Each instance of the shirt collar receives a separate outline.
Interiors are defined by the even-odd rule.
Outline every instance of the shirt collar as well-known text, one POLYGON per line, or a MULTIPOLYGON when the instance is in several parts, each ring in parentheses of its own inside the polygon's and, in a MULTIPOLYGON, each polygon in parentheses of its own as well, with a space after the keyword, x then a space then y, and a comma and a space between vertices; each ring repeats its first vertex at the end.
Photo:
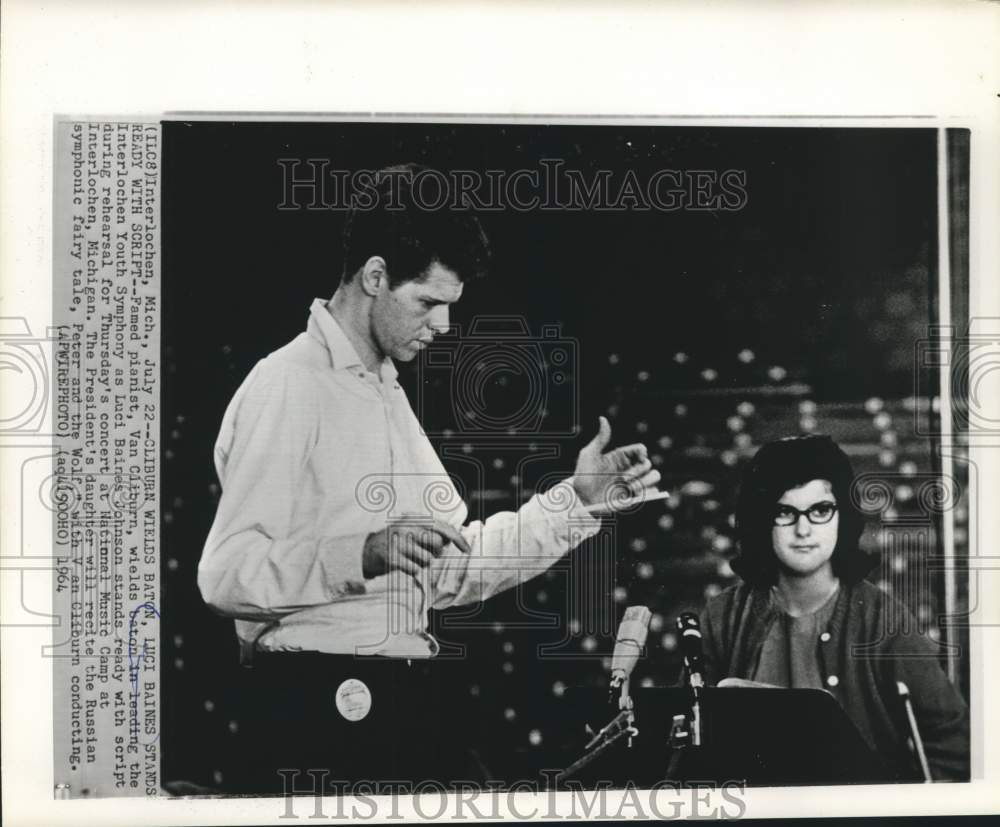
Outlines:
MULTIPOLYGON (((331 359, 331 367, 336 370, 354 368, 364 370, 363 362, 341 326, 328 310, 327 300, 317 298, 311 303, 307 332, 326 347, 331 359)), ((385 357, 380 367, 380 375, 383 382, 390 382, 396 379, 398 372, 391 358, 385 357)))

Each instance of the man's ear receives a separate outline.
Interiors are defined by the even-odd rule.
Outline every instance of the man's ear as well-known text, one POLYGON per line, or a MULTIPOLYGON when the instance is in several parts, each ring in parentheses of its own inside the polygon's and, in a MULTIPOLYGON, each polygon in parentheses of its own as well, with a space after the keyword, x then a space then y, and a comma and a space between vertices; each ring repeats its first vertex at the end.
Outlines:
POLYGON ((388 279, 386 263, 382 257, 378 256, 372 256, 367 260, 362 268, 360 280, 361 287, 365 294, 372 297, 376 296, 388 279))

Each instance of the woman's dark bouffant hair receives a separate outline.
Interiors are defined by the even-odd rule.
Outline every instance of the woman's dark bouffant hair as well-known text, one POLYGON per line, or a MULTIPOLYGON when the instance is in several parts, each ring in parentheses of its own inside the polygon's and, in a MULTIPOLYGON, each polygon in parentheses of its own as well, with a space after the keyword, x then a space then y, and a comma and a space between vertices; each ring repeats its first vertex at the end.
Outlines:
POLYGON ((777 502, 785 492, 815 479, 823 479, 831 482, 839 513, 838 539, 832 558, 833 573, 847 583, 860 582, 877 561, 857 547, 863 528, 863 517, 850 495, 855 473, 847 456, 829 436, 811 435, 789 438, 766 444, 760 448, 745 471, 736 510, 736 526, 740 543, 740 553, 731 563, 732 568, 745 581, 754 586, 768 587, 777 581, 778 565, 772 542, 773 518, 777 502))

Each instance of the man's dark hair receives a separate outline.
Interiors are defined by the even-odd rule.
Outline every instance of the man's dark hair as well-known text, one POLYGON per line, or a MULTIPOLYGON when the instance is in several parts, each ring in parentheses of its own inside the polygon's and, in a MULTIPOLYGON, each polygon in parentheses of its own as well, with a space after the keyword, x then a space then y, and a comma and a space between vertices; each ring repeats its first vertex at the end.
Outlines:
POLYGON ((846 582, 853 583, 863 579, 877 561, 877 556, 864 554, 858 545, 863 528, 863 516, 850 496, 855 474, 850 460, 841 448, 829 436, 811 435, 784 439, 763 445, 751 461, 744 474, 735 515, 741 553, 731 563, 733 570, 752 586, 767 587, 777 582, 778 562, 772 542, 773 519, 778 501, 785 492, 816 479, 829 480, 838 506, 839 521, 837 542, 831 560, 834 574, 846 582))
POLYGON ((439 182, 447 179, 427 167, 411 163, 386 168, 374 173, 370 188, 365 188, 365 204, 353 206, 348 213, 343 233, 343 262, 342 283, 348 283, 369 258, 377 255, 385 259, 390 288, 394 289, 403 283, 423 277, 430 266, 436 262, 454 271, 462 282, 486 274, 490 257, 489 242, 478 219, 466 209, 456 208, 449 202, 437 209, 427 209, 414 194, 414 179, 432 172, 439 182))

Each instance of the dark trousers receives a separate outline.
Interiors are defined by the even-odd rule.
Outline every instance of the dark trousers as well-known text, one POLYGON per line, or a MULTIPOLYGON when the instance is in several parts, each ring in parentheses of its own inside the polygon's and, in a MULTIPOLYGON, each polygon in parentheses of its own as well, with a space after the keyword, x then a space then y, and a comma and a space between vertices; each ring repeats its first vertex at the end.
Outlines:
POLYGON ((229 791, 247 794, 315 794, 319 784, 327 794, 350 791, 350 784, 404 782, 409 790, 423 782, 478 781, 461 742, 462 722, 448 710, 445 665, 427 661, 327 655, 316 653, 257 653, 252 666, 242 668, 232 707, 238 709, 229 771, 224 774, 224 785, 229 791), (356 719, 370 703, 367 714, 356 719), (342 697, 338 709, 338 688, 342 697))

